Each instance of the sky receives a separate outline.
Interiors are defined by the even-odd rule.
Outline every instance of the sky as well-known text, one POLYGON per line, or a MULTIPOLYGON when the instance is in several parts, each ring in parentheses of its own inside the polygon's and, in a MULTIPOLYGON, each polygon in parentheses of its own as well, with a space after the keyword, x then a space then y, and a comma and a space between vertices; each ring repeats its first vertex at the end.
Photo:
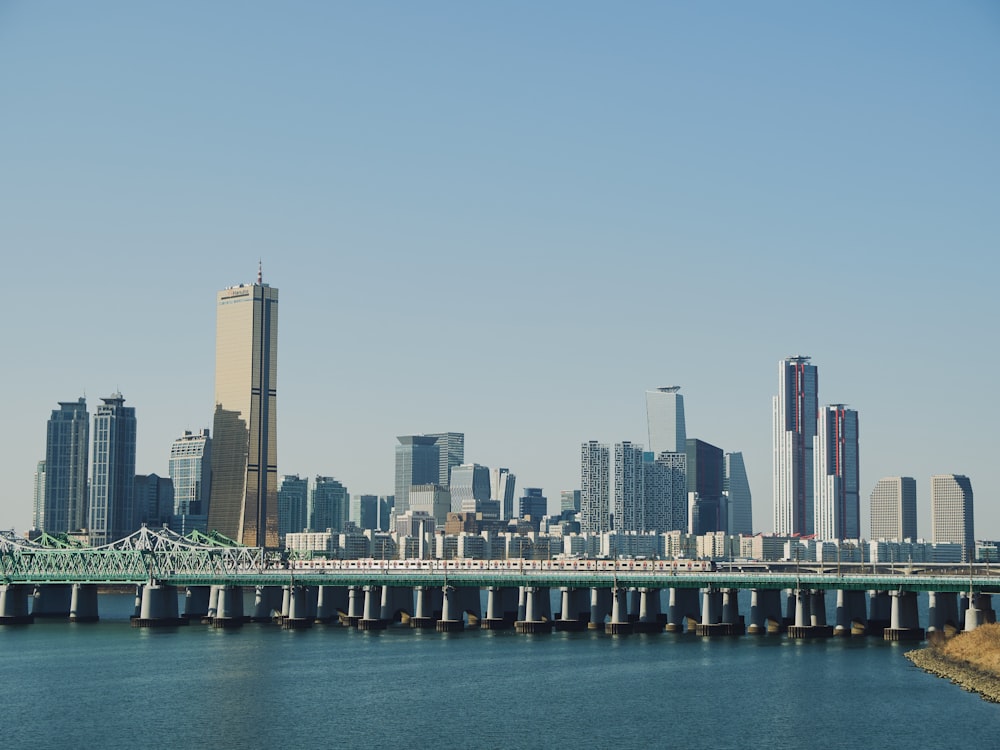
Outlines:
POLYGON ((214 321, 216 291, 257 277, 279 289, 278 474, 335 475, 354 493, 392 493, 395 435, 464 431, 467 461, 511 468, 521 489, 541 486, 554 507, 562 490, 580 487, 580 442, 647 442, 644 391, 680 384, 689 435, 744 454, 752 490, 755 531, 772 531, 771 407, 781 358, 808 354, 819 371, 819 403, 845 403, 859 412, 863 530, 868 531, 868 494, 882 475, 917 478, 919 535, 930 538, 930 475, 966 473, 974 486, 977 538, 1000 539, 996 398, 1000 193, 1000 5, 983 0, 854 2, 425 2, 0 2, 0 256, 7 278, 0 300, 0 384, 7 396, 0 434, 0 528, 30 528, 34 466, 45 454, 46 420, 59 403, 85 395, 90 409, 118 389, 138 414, 137 472, 166 475, 170 443, 184 431, 210 427, 214 400, 214 321))

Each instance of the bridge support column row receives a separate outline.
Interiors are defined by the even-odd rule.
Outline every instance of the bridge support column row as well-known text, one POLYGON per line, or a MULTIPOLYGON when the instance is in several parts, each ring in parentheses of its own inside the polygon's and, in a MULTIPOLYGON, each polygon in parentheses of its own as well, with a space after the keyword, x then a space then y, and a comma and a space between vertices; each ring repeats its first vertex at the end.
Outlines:
POLYGON ((613 588, 611 591, 612 603, 612 607, 610 619, 605 625, 605 633, 615 635, 619 635, 630 634, 634 632, 634 627, 628 615, 628 592, 622 588, 613 588))
POLYGON ((581 589, 564 587, 560 589, 561 595, 560 612, 554 623, 555 631, 573 632, 587 629, 590 621, 591 609, 591 589, 581 589))
POLYGON ((834 629, 834 636, 866 635, 868 628, 868 621, 866 611, 866 599, 865 592, 860 591, 837 589, 836 622, 834 629))
POLYGON ((214 599, 215 608, 211 611, 210 623, 212 627, 228 629, 242 627, 245 621, 243 592, 242 587, 230 585, 213 586, 210 595, 210 602, 214 599))
POLYGON ((825 590, 813 590, 799 589, 794 591, 796 605, 794 625, 788 626, 788 637, 793 638, 809 638, 832 637, 834 628, 826 623, 825 590))
POLYGON ((69 616, 70 622, 85 623, 95 623, 99 621, 98 594, 96 584, 83 584, 77 583, 72 586, 69 616))
POLYGON ((686 625, 689 632, 695 629, 697 625, 701 620, 698 589, 686 589, 670 588, 669 593, 669 600, 667 622, 665 628, 667 632, 683 632, 686 625))
POLYGON ((660 590, 653 588, 639 588, 639 607, 635 624, 635 633, 660 633, 664 631, 665 619, 661 611, 660 590))
POLYGON ((458 601, 459 597, 458 593, 454 587, 450 586, 445 586, 441 588, 442 599, 441 616, 437 622, 435 627, 438 632, 459 632, 464 630, 464 622, 461 609, 458 601))
POLYGON ((549 600, 549 589, 533 586, 522 587, 518 598, 523 598, 524 604, 524 613, 522 618, 515 622, 515 630, 519 633, 526 634, 551 632, 553 625, 551 615, 551 604, 549 600))
POLYGON ((750 624, 748 630, 749 634, 780 633, 784 626, 781 605, 781 591, 777 589, 751 589, 750 624))
POLYGON ((23 584, 6 584, 0 586, 0 624, 31 624, 34 620, 34 616, 29 613, 28 600, 30 591, 28 586, 23 584))
POLYGON ((918 641, 924 639, 924 630, 919 627, 919 619, 917 609, 917 592, 903 591, 892 591, 891 596, 891 608, 890 627, 883 630, 883 639, 890 641, 918 641))
POLYGON ((175 586, 151 583, 138 587, 142 590, 137 592, 139 603, 139 614, 131 618, 130 623, 133 627, 157 627, 172 626, 188 624, 187 621, 178 616, 177 590, 175 586))

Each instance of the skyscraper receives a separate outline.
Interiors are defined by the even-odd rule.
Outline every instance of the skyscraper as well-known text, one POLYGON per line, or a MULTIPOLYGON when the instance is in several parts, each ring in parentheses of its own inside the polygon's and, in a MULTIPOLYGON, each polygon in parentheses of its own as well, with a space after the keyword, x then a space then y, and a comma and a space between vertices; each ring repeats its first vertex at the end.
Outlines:
POLYGON ((858 412, 839 404, 825 406, 818 414, 817 433, 814 439, 814 532, 819 539, 860 539, 859 453, 858 412))
POLYGON ((314 481, 309 508, 309 526, 311 531, 324 531, 328 529, 335 531, 341 531, 345 528, 349 515, 349 500, 347 491, 343 484, 332 477, 317 476, 314 481))
POLYGON ((203 429, 197 433, 186 431, 172 443, 168 465, 168 472, 174 488, 174 501, 173 516, 206 515, 211 484, 211 440, 208 429, 203 429))
POLYGON ((749 536, 753 534, 752 504, 752 498, 743 457, 741 452, 732 452, 725 455, 724 464, 724 481, 723 490, 727 497, 728 527, 728 533, 735 535, 744 535, 749 536))
POLYGON ((56 533, 79 530, 88 526, 88 476, 89 420, 85 399, 81 397, 76 402, 59 402, 59 409, 53 411, 47 425, 44 499, 38 528, 51 533, 56 533))
POLYGON ((483 513, 485 518, 500 519, 500 502, 491 499, 491 481, 489 467, 473 463, 454 467, 451 471, 451 484, 450 488, 451 508, 452 512, 483 513))
POLYGON ((917 492, 915 479, 911 477, 886 477, 879 480, 870 495, 871 539, 876 540, 882 539, 900 541, 907 539, 916 540, 918 536, 917 525, 917 492))
POLYGON ((44 529, 44 502, 46 470, 46 463, 44 459, 37 463, 34 477, 33 488, 33 515, 32 528, 36 530, 44 529))
POLYGON ((962 562, 971 562, 975 552, 973 493, 969 477, 962 475, 932 475, 931 487, 932 543, 946 542, 962 544, 963 549, 962 562))
POLYGON ((514 516, 514 500, 516 476, 506 468, 493 468, 490 472, 491 499, 497 501, 500 505, 500 519, 509 520, 514 516))
POLYGON ((398 516, 409 510, 409 488, 415 485, 440 484, 441 473, 440 448, 435 436, 397 436, 398 444, 395 448, 395 508, 398 516))
POLYGON ((560 492, 560 510, 563 514, 572 513, 579 513, 581 509, 581 490, 565 490, 560 492))
POLYGON ((283 541, 288 533, 297 533, 305 531, 309 525, 308 500, 308 480, 296 474, 284 476, 277 493, 279 539, 283 541))
POLYGON ((687 471, 687 493, 697 493, 697 499, 693 507, 694 515, 691 531, 696 534, 703 534, 716 531, 728 531, 724 524, 728 522, 728 515, 723 506, 725 500, 723 491, 724 479, 724 453, 722 449, 699 439, 688 439, 686 443, 687 471))
POLYGON ((580 516, 581 532, 594 534, 610 531, 610 489, 609 485, 610 469, 610 453, 607 445, 592 441, 581 444, 581 509, 580 516))
POLYGON ((778 395, 773 398, 773 461, 774 483, 773 505, 775 533, 780 535, 813 534, 814 519, 813 496, 813 440, 815 436, 818 407, 818 383, 817 368, 809 363, 810 358, 805 356, 788 357, 779 364, 779 378, 778 395))
POLYGON ((439 448, 439 475, 436 483, 443 487, 450 488, 451 473, 454 468, 464 463, 464 433, 450 432, 443 433, 432 433, 425 436, 434 438, 439 448))
POLYGON ((134 506, 135 457, 136 451, 136 420, 134 408, 124 406, 125 398, 118 392, 102 399, 103 403, 98 406, 94 419, 93 457, 89 515, 90 542, 95 545, 102 545, 127 536, 135 530, 134 506))
POLYGON ((643 462, 643 446, 624 441, 614 445, 614 500, 613 529, 619 532, 637 532, 646 530, 645 517, 645 500, 643 462))
POLYGON ((663 452, 654 459, 653 454, 648 452, 643 455, 644 526, 641 531, 661 533, 677 530, 687 530, 687 474, 686 453, 663 452))
POLYGON ((647 419, 650 451, 656 456, 663 452, 685 452, 686 432, 683 397, 679 393, 680 386, 669 386, 646 392, 647 419))
POLYGON ((542 488, 536 488, 526 487, 524 493, 518 503, 518 518, 522 519, 529 517, 535 522, 536 528, 539 520, 548 514, 547 503, 547 498, 544 496, 542 488))
MULTIPOLYGON (((172 480, 153 473, 146 475, 135 475, 133 485, 133 520, 131 527, 136 530, 143 524, 156 528, 166 523, 170 523, 174 508, 174 488, 172 480)), ((194 527, 189 523, 171 524, 171 528, 179 532, 182 527, 189 531, 194 527)))
POLYGON ((257 283, 233 286, 217 294, 215 398, 212 456, 212 482, 208 526, 245 545, 274 548, 278 547, 276 397, 277 367, 278 290, 263 283, 259 271, 257 283))

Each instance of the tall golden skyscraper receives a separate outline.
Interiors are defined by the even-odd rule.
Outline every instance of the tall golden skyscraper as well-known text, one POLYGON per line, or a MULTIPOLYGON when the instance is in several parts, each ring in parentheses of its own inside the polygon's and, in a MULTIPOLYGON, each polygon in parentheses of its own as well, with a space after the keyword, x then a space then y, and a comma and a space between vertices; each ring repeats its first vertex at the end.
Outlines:
POLYGON ((278 547, 277 496, 276 404, 278 290, 263 283, 259 270, 257 283, 230 287, 218 293, 217 302, 215 402, 213 435, 211 499, 207 526, 247 546, 278 547))

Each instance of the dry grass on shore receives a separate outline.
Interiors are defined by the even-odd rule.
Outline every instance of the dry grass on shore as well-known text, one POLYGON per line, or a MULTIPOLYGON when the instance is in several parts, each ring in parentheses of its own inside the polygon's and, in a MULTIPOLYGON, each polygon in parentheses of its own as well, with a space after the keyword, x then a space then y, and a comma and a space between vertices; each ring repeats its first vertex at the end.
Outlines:
POLYGON ((979 669, 1000 676, 1000 623, 982 625, 970 632, 960 634, 942 643, 935 644, 935 649, 947 658, 964 662, 974 666, 979 669))

